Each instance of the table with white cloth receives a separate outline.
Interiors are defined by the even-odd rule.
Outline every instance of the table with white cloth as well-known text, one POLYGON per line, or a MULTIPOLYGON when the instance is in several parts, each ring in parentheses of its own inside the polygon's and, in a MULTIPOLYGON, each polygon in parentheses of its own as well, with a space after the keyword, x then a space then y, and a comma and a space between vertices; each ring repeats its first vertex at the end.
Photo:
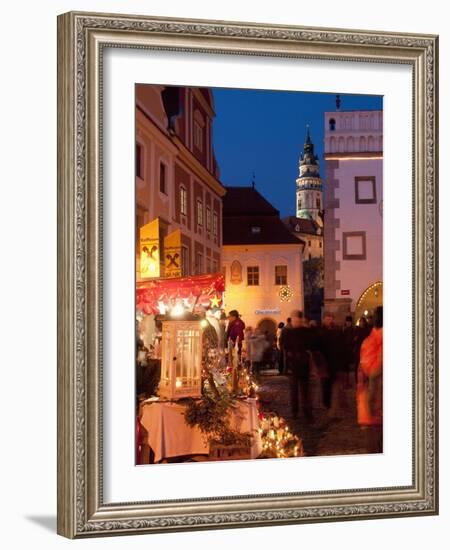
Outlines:
MULTIPOLYGON (((157 463, 165 459, 184 456, 209 455, 211 450, 210 445, 207 439, 197 426, 191 427, 186 423, 184 415, 186 408, 183 404, 167 401, 156 401, 142 404, 140 409, 141 443, 151 449, 154 454, 154 462, 157 463)), ((247 458, 256 458, 261 454, 262 448, 261 438, 258 431, 259 425, 258 413, 255 399, 249 399, 237 400, 236 405, 230 413, 230 427, 241 433, 249 432, 253 435, 247 458)), ((146 459, 140 462, 145 463, 146 459)))

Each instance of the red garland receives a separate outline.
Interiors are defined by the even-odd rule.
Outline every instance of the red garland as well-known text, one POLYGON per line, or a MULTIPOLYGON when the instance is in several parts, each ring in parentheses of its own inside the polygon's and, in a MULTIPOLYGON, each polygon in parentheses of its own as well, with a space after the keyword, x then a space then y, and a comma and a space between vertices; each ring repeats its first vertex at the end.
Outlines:
POLYGON ((220 297, 225 288, 224 277, 222 273, 211 274, 169 279, 154 279, 137 283, 136 292, 136 306, 137 310, 141 310, 146 314, 159 314, 158 302, 163 302, 165 305, 180 299, 194 300, 199 305, 209 306, 212 298, 218 293, 220 297))

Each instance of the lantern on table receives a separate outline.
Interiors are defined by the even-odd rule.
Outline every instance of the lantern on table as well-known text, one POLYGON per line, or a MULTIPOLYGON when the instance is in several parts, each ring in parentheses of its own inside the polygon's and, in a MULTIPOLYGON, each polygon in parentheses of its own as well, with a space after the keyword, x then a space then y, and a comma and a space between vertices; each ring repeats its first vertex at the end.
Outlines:
POLYGON ((161 377, 159 388, 159 394, 162 398, 171 399, 178 399, 188 397, 201 397, 202 345, 202 328, 199 320, 166 320, 162 322, 161 377))

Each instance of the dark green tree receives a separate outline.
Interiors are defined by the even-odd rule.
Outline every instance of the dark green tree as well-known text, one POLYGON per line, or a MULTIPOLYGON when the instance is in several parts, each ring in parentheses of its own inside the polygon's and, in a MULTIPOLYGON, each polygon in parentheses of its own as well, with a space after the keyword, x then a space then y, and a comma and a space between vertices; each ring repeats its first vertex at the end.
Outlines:
POLYGON ((312 258, 303 262, 304 297, 305 307, 305 314, 307 318, 320 321, 323 303, 324 289, 324 258, 312 258))

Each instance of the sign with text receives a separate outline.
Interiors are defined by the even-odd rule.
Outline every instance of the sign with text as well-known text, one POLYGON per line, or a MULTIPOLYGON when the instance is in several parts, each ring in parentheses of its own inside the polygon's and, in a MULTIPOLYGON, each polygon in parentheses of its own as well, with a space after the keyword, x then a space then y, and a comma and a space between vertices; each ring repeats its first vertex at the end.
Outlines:
POLYGON ((164 276, 168 278, 174 278, 181 277, 182 273, 181 272, 182 259, 181 254, 181 232, 179 229, 167 235, 164 239, 164 265, 165 267, 164 276))
POLYGON ((155 278, 160 276, 160 257, 159 234, 159 219, 157 218, 140 228, 140 274, 142 279, 155 278))
POLYGON ((259 309, 255 310, 255 314, 258 315, 276 315, 281 313, 281 311, 279 308, 275 308, 273 309, 259 309))

